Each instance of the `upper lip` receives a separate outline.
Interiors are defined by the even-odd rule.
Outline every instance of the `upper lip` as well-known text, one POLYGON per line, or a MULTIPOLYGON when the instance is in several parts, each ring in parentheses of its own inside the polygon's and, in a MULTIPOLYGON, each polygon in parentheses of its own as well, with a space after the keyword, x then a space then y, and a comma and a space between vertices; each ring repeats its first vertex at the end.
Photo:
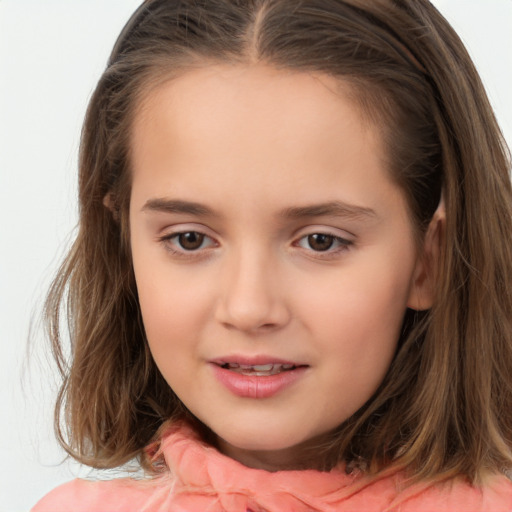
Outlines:
POLYGON ((301 362, 294 361, 267 355, 256 355, 252 356, 242 355, 228 355, 210 360, 211 363, 221 366, 227 364, 235 364, 251 366, 272 364, 277 365, 309 366, 301 362))

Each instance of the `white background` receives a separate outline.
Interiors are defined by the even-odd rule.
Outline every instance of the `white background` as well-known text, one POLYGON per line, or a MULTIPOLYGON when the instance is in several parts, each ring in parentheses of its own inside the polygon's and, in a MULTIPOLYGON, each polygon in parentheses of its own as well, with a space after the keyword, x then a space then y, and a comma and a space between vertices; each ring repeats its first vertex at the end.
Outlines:
MULTIPOLYGON (((1 399, 0 444, 0 512, 28 510, 45 492, 76 475, 80 471, 76 465, 63 461, 64 455, 52 437, 52 401, 55 391, 55 379, 52 375, 48 352, 40 326, 37 321, 44 295, 58 262, 67 248, 76 219, 76 160, 80 127, 86 105, 118 33, 140 0, 0 0, 0 395, 1 399), (27 345, 31 325, 32 347, 27 345)), ((435 0, 435 4, 454 26, 466 43, 481 73, 508 142, 512 144, 512 96, 509 92, 512 76, 512 0, 435 0)))

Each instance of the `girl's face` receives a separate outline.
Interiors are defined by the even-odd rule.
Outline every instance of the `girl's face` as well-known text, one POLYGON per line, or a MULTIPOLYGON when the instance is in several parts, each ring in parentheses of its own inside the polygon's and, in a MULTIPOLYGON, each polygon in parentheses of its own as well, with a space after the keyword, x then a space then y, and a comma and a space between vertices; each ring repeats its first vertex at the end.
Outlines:
POLYGON ((216 433, 221 451, 250 466, 271 469, 301 467, 303 449, 317 442, 360 408, 380 385, 394 355, 405 310, 421 302, 423 272, 403 194, 388 176, 378 128, 365 123, 355 105, 344 95, 342 84, 327 76, 276 70, 265 66, 218 66, 194 70, 152 91, 137 113, 132 140, 133 181, 130 216, 133 262, 146 332, 154 359, 165 379, 191 412, 216 433))

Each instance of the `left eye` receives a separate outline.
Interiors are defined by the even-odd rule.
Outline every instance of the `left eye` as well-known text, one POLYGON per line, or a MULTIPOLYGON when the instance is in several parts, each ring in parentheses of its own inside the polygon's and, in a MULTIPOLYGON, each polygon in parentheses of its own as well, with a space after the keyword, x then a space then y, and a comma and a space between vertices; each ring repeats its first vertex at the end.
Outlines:
POLYGON ((297 245, 303 248, 312 250, 316 252, 324 252, 344 246, 350 246, 352 242, 348 240, 328 234, 322 233, 315 233, 302 237, 299 241, 297 245))
POLYGON ((171 236, 166 237, 168 241, 174 245, 179 247, 179 249, 186 251, 196 251, 203 248, 213 245, 211 238, 202 233, 194 231, 185 232, 177 233, 171 236))

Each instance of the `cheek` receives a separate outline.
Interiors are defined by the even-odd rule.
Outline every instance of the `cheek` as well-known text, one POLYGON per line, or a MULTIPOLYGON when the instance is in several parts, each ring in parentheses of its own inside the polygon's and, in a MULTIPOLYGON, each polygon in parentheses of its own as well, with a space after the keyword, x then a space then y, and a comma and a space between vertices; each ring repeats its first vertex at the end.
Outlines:
POLYGON ((194 300, 193 294, 180 291, 180 286, 176 283, 169 282, 160 275, 156 280, 144 272, 138 272, 137 283, 143 323, 152 357, 169 386, 175 388, 176 382, 181 382, 190 370, 185 362, 190 351, 195 347, 196 343, 193 334, 199 323, 197 308, 193 308, 194 300))
POLYGON ((186 272, 173 272, 165 256, 158 259, 152 258, 145 255, 134 255, 134 267, 141 310, 147 337, 151 348, 157 348, 176 349, 179 344, 180 340, 187 341, 191 338, 193 333, 199 331, 207 316, 210 308, 211 296, 207 280, 203 280, 198 276, 193 276, 186 272))
POLYGON ((412 271, 411 264, 399 272, 396 265, 391 262, 387 263, 381 261, 371 265, 365 264, 340 269, 337 273, 311 283, 307 286, 308 292, 296 290, 297 305, 300 301, 300 314, 309 330, 314 333, 317 340, 323 340, 331 352, 342 352, 344 357, 359 359, 370 356, 376 352, 380 354, 394 353, 406 309, 409 292, 410 275, 412 271))

